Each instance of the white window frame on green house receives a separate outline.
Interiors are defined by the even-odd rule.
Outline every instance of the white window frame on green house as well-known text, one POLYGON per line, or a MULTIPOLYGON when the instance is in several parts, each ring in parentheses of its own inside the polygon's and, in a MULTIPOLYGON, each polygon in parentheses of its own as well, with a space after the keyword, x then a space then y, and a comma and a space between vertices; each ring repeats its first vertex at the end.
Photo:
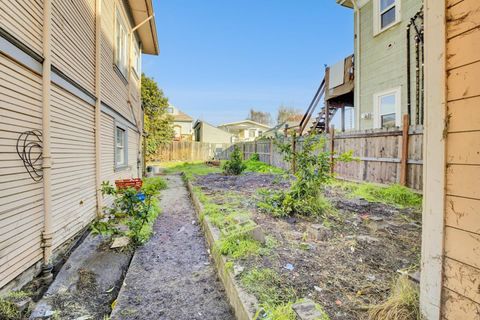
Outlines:
POLYGON ((134 71, 134 73, 137 77, 137 79, 140 79, 141 73, 141 51, 139 43, 134 39, 133 42, 133 50, 132 54, 133 54, 132 64, 132 68, 134 71))
POLYGON ((124 19, 118 7, 116 7, 115 14, 115 28, 114 41, 115 39, 114 48, 114 63, 117 68, 120 72, 126 79, 128 71, 128 33, 124 19))
POLYGON ((395 126, 401 126, 401 86, 393 89, 388 90, 374 94, 373 98, 374 102, 373 122, 374 128, 383 128, 383 117, 385 116, 395 114, 395 126), (393 110, 384 110, 387 106, 382 106, 382 100, 388 97, 393 97, 395 100, 393 110))
POLYGON ((373 28, 374 28, 373 32, 374 36, 375 36, 381 33, 398 24, 401 20, 401 0, 373 0, 373 7, 374 11, 373 18, 374 19, 373 24, 373 28), (388 14, 392 12, 392 9, 395 15, 394 20, 390 23, 388 25, 382 26, 382 18, 388 14), (385 6, 382 4, 385 3, 385 6))
POLYGON ((114 128, 114 162, 116 170, 120 170, 128 166, 128 127, 120 123, 116 122, 114 128))

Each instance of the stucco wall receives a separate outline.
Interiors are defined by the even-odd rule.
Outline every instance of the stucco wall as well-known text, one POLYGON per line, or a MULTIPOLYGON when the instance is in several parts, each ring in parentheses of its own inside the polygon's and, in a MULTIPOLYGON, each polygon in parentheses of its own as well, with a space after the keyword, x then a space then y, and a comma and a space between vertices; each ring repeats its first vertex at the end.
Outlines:
MULTIPOLYGON (((407 70, 406 27, 409 21, 422 6, 422 0, 401 0, 401 22, 379 34, 374 37, 373 22, 374 13, 373 4, 371 0, 360 9, 360 51, 355 47, 355 55, 357 58, 360 53, 360 65, 357 64, 358 59, 356 59, 356 78, 358 75, 357 69, 360 68, 360 87, 355 87, 355 93, 359 98, 360 108, 357 108, 357 115, 361 130, 373 128, 373 119, 360 119, 362 113, 373 113, 374 94, 399 87, 401 87, 401 98, 402 114, 407 112, 407 70)), ((414 91, 415 79, 415 75, 413 67, 411 77, 412 90, 412 105, 415 101, 414 91)), ((415 66, 415 52, 412 50, 412 66, 415 66)), ((410 48, 414 48, 413 40, 410 48)))
POLYGON ((231 139, 232 135, 229 133, 219 129, 215 127, 204 122, 202 125, 200 141, 202 142, 211 143, 231 143, 231 139))

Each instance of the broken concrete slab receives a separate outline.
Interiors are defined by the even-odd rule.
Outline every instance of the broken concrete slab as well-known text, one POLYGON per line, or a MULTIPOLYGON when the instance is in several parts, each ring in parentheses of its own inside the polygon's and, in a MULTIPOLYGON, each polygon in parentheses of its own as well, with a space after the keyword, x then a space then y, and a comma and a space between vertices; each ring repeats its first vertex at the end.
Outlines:
POLYGON ((131 256, 131 253, 118 252, 108 248, 109 239, 102 236, 89 234, 81 244, 75 249, 59 272, 42 299, 38 303, 29 319, 48 319, 58 312, 61 319, 74 319, 88 315, 95 319, 101 319, 110 313, 110 304, 114 300, 122 282, 125 271, 128 267, 131 256))
POLYGON ((128 246, 130 243, 130 238, 125 236, 124 237, 120 237, 114 238, 112 245, 109 247, 112 249, 116 248, 120 248, 128 246))
POLYGON ((296 314, 299 320, 328 320, 330 319, 327 313, 317 304, 313 301, 309 299, 302 299, 302 301, 294 304, 292 307, 296 314))

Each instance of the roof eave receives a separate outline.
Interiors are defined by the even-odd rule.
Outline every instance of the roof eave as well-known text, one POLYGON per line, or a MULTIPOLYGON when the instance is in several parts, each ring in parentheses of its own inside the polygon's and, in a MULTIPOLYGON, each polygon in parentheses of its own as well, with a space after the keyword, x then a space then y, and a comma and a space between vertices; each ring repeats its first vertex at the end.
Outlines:
MULTIPOLYGON (((142 53, 147 54, 154 55, 158 55, 160 52, 159 48, 157 32, 156 28, 155 17, 152 17, 148 22, 141 26, 136 31, 139 37, 142 44, 142 53)), ((128 2, 135 25, 139 25, 154 14, 152 0, 128 0, 128 2)))
POLYGON ((336 0, 337 4, 339 4, 345 7, 352 8, 354 8, 354 6, 351 0, 336 0))

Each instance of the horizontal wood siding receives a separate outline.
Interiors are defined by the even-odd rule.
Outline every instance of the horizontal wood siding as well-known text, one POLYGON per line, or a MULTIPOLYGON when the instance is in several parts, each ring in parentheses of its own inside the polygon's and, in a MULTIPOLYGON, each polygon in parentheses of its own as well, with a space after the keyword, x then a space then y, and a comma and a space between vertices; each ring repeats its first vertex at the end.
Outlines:
POLYGON ((53 163, 52 170, 52 203, 54 236, 53 241, 55 248, 68 240, 83 228, 95 217, 96 209, 95 180, 95 152, 94 129, 94 107, 58 87, 53 85, 51 99, 51 119, 52 159, 53 163))
POLYGON ((52 17, 52 64, 65 74, 91 93, 94 93, 95 71, 95 0, 53 0, 52 17))
MULTIPOLYGON (((101 118, 101 173, 102 181, 108 181, 113 184, 115 180, 131 178, 135 176, 136 160, 134 156, 139 150, 133 150, 137 144, 131 130, 128 131, 128 149, 129 167, 118 171, 115 170, 114 159, 114 132, 115 120, 109 115, 102 113, 101 118)), ((104 198, 104 206, 109 206, 112 202, 112 198, 104 198)))
POLYGON ((480 57, 478 46, 480 35, 480 3, 476 0, 449 0, 447 7, 447 102, 449 118, 446 145, 447 154, 445 222, 445 252, 443 286, 443 306, 442 315, 444 319, 480 319, 480 297, 479 293, 480 265, 480 191, 479 187, 480 177, 480 88, 478 77, 480 70, 480 57))
POLYGON ((43 20, 43 0, 19 0, 15 1, 9 0, 0 0, 0 26, 7 31, 24 44, 33 50, 38 54, 42 55, 43 20))
MULTIPOLYGON (((0 187, 0 288, 6 284, 41 259, 42 255, 42 250, 40 245, 43 226, 43 182, 34 182, 28 174, 16 152, 16 142, 21 133, 28 130, 41 129, 42 117, 42 99, 41 80, 39 76, 17 64, 8 58, 0 54, 0 187)), ((33 156, 38 155, 38 151, 33 150, 33 156)))
POLYGON ((101 52, 102 64, 101 77, 102 99, 106 104, 117 111, 132 122, 134 118, 131 110, 127 103, 128 97, 128 87, 127 82, 118 70, 117 71, 114 65, 114 46, 115 24, 115 3, 118 1, 112 0, 102 0, 102 48, 101 52))

